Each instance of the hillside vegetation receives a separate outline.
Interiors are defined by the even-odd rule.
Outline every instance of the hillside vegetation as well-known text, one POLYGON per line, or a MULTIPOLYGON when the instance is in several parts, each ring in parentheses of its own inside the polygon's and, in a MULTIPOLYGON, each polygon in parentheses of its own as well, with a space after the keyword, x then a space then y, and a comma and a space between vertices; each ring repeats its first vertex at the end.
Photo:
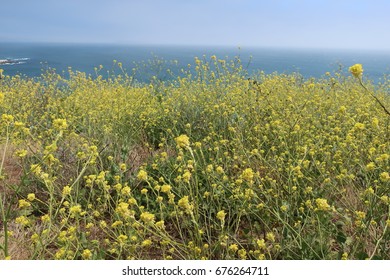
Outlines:
POLYGON ((92 76, 70 70, 67 78, 50 71, 38 79, 4 75, 0 82, 0 258, 15 259, 365 259, 390 259, 390 116, 385 110, 390 108, 389 79, 376 86, 365 80, 360 65, 351 67, 351 75, 325 73, 322 79, 305 79, 298 74, 259 74, 249 78, 238 60, 226 61, 211 57, 195 58, 194 65, 171 81, 161 81, 155 77, 147 84, 139 84, 116 63, 119 73, 103 77, 101 68, 92 76))

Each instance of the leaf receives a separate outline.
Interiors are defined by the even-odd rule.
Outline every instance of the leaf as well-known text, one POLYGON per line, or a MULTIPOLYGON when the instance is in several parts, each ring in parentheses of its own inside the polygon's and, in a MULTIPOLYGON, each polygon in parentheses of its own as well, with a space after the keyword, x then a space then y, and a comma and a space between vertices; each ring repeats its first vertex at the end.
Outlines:
POLYGON ((367 253, 362 251, 362 252, 357 253, 356 257, 360 260, 365 260, 370 257, 368 255, 367 253))
POLYGON ((346 242, 347 240, 347 238, 343 232, 338 232, 337 235, 336 240, 340 243, 342 244, 346 242))

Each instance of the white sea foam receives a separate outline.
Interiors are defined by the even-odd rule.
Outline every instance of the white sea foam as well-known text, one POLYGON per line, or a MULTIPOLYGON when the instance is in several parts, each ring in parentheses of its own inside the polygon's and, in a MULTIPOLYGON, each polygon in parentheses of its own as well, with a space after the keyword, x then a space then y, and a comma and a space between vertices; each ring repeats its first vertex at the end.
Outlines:
POLYGON ((31 59, 29 58, 8 58, 4 59, 0 59, 0 65, 13 65, 24 64, 29 60, 31 59))

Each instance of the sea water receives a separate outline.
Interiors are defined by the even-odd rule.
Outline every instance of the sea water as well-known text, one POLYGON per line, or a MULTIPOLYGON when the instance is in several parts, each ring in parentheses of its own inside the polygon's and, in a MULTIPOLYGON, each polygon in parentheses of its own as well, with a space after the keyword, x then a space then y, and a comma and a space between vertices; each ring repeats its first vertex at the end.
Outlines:
POLYGON ((130 76, 134 68, 138 68, 138 79, 145 81, 152 76, 157 76, 161 79, 168 79, 173 77, 166 74, 168 68, 179 69, 188 69, 189 65, 194 65, 195 57, 209 61, 211 56, 215 55, 218 59, 233 60, 239 56, 243 67, 250 75, 262 71, 266 73, 282 73, 289 74, 297 72, 306 78, 314 77, 318 78, 323 77, 326 72, 333 73, 340 70, 347 73, 348 67, 356 63, 364 64, 364 77, 379 83, 385 75, 390 74, 390 51, 362 51, 305 49, 237 47, 165 46, 152 45, 146 46, 136 45, 84 44, 4 43, 0 43, 0 68, 4 70, 4 75, 21 75, 29 77, 38 77, 47 70, 66 75, 70 66, 75 71, 79 71, 96 76, 96 69, 100 69, 99 74, 103 76, 115 73, 121 74, 121 70, 115 65, 114 61, 121 62, 125 70, 130 76), (161 64, 161 60, 166 62, 161 64))

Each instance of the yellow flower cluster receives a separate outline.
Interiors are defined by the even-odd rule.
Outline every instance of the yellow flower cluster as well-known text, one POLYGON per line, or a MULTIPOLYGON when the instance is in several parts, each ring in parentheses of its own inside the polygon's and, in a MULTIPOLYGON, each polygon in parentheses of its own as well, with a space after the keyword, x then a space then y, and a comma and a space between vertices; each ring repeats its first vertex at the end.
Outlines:
POLYGON ((354 65, 350 67, 349 66, 349 70, 354 77, 359 78, 362 76, 363 70, 362 64, 356 64, 354 65))
POLYGON ((187 135, 181 135, 175 138, 175 140, 177 145, 182 148, 186 148, 189 147, 190 143, 189 138, 187 135))
POLYGON ((318 197, 315 201, 317 207, 316 209, 320 211, 327 211, 331 210, 331 206, 328 204, 327 199, 319 198, 318 197))

